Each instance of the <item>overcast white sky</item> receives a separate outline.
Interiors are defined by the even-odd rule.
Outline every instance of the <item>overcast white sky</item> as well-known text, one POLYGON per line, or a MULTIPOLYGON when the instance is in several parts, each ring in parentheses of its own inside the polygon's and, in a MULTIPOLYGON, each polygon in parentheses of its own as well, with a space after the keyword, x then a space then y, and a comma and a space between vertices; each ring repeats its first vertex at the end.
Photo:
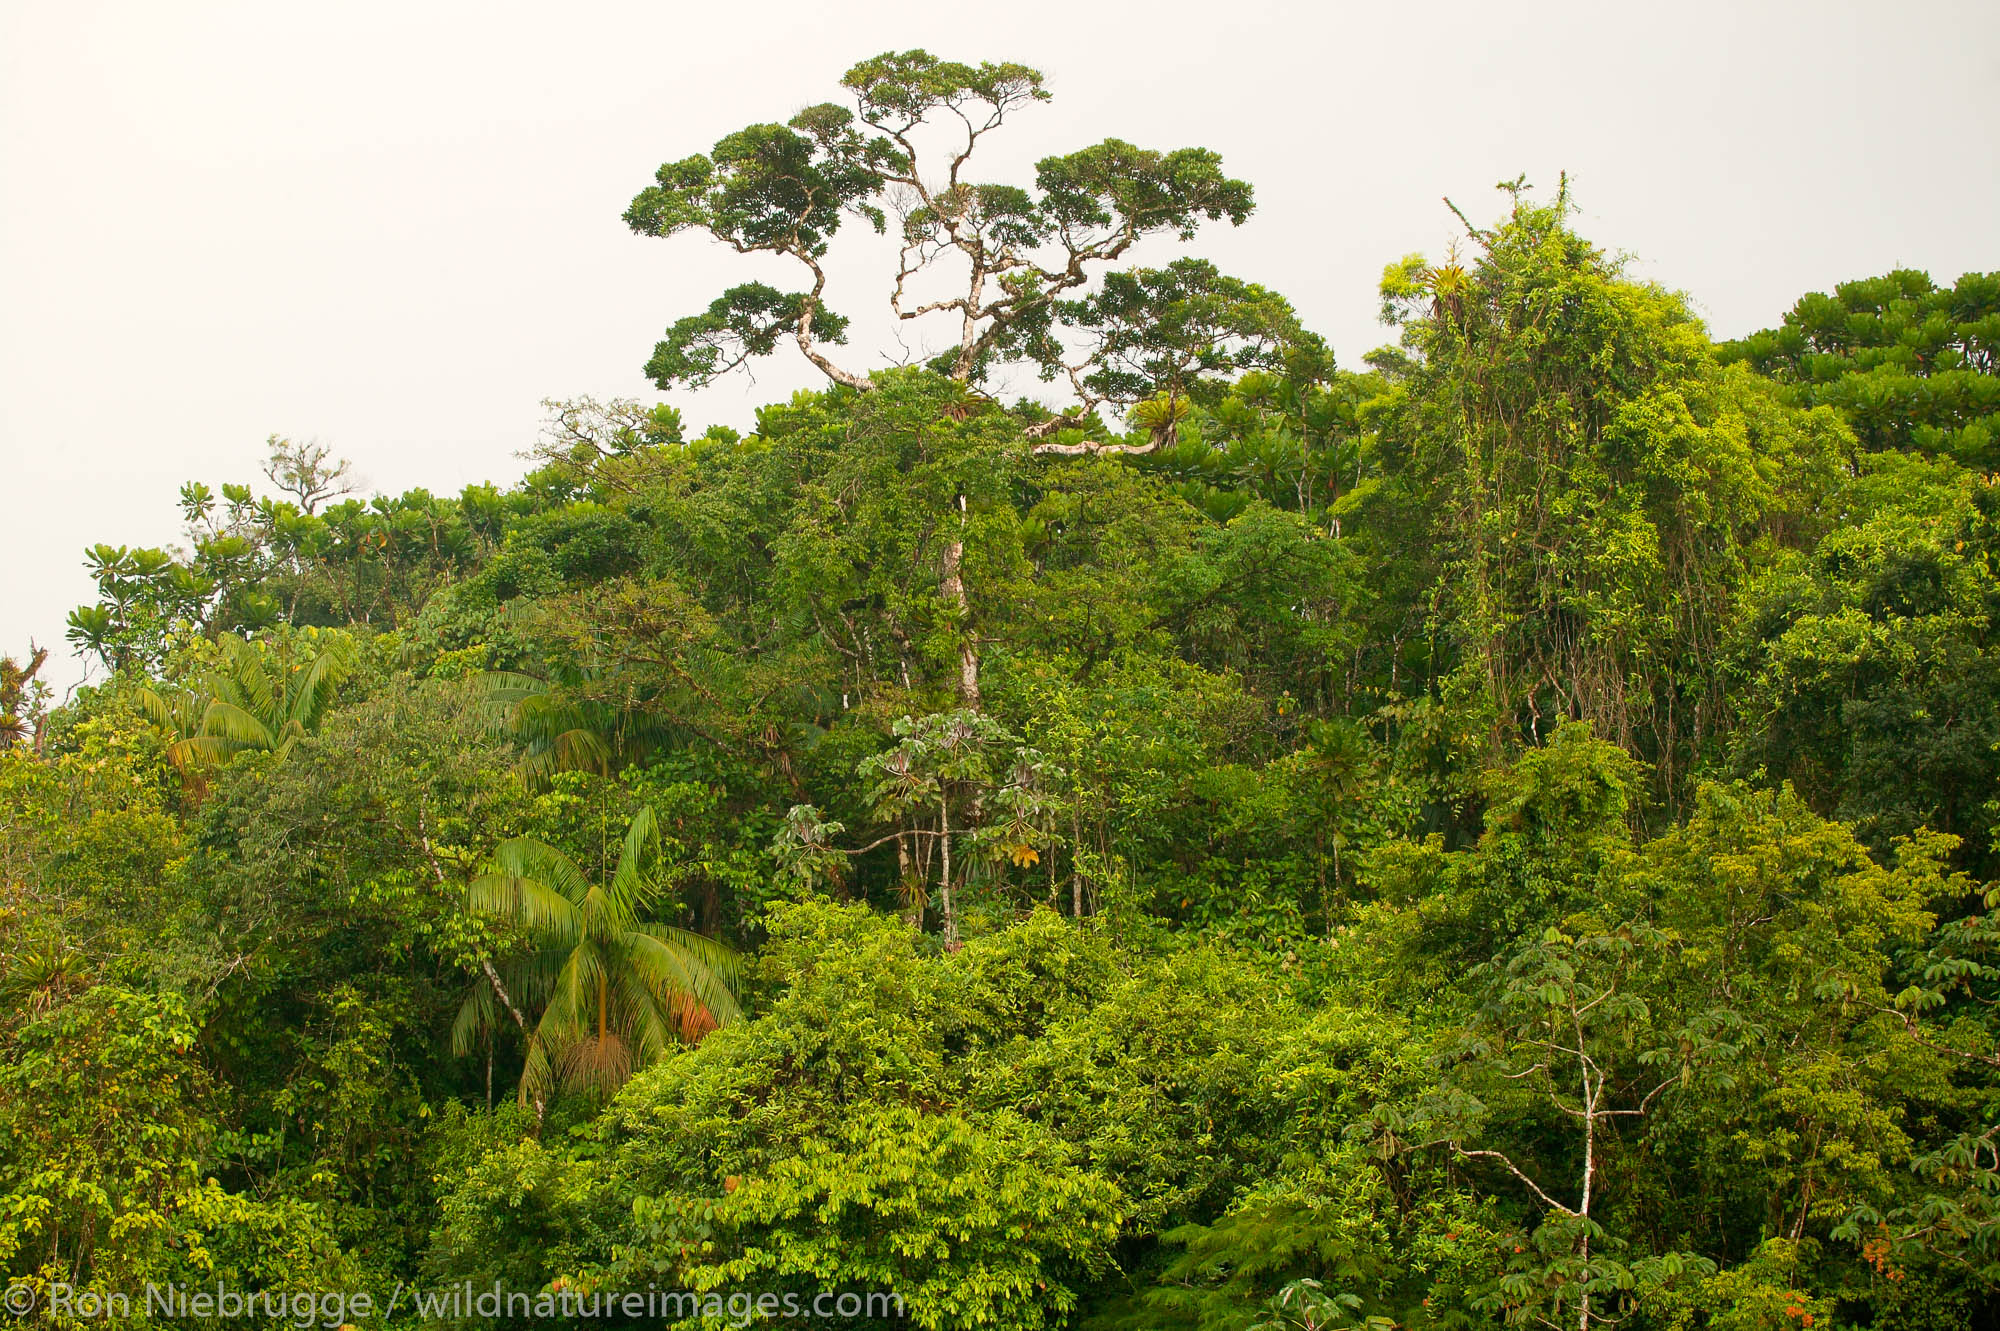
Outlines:
MULTIPOLYGON (((267 434, 323 437, 380 490, 516 480, 547 396, 656 396, 638 372, 665 323, 756 273, 710 243, 633 237, 618 216, 660 162, 705 150, 721 133, 836 97, 840 71, 877 51, 922 46, 951 59, 1016 59, 1044 69, 1056 100, 1027 114, 993 154, 989 179, 1112 135, 1159 148, 1204 144, 1259 191, 1251 223, 1196 244, 1227 270, 1284 291, 1349 365, 1382 340, 1373 288, 1385 263, 1412 250, 1439 252, 1455 232, 1439 196, 1490 216, 1497 179, 1569 172, 1588 235, 1639 257, 1641 273, 1692 293, 1720 337, 1772 324, 1801 292, 1904 265, 1941 277, 2000 266, 2000 6, 1992 3, 1377 3, 916 4, 452 3, 0 3, 0 653, 61 642, 66 611, 93 595, 79 556, 87 543, 168 544, 179 536, 174 493, 184 479, 253 479, 267 434)), ((677 401, 692 422, 748 424, 753 408, 812 380, 786 360, 677 401)), ((836 309, 867 315, 881 285, 854 265, 837 272, 836 309)), ((857 317, 855 364, 893 349, 883 319, 857 317)))

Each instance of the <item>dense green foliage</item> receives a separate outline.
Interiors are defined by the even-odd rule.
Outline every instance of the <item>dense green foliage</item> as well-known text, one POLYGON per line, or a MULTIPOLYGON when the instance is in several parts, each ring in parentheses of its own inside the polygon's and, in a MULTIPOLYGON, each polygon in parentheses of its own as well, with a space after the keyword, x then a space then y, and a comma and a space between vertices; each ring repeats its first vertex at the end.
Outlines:
POLYGON ((1724 356, 1745 361, 1794 390, 1800 401, 1838 406, 1865 448, 1913 450, 1953 457, 1969 466, 1992 467, 2000 455, 2000 275, 1968 272, 1949 288, 1937 286, 1926 272, 1899 270, 1878 277, 1839 284, 1831 295, 1816 292, 1802 298, 1778 328, 1757 333, 1723 348, 1724 356))
MULTIPOLYGON (((1257 1327, 1949 1328, 1990 1323, 2000 1302, 2000 640, 2000 498, 1990 477, 1992 276, 1944 289, 1904 272, 1804 300, 1779 331, 1720 348, 1678 294, 1641 282, 1516 181, 1503 216, 1444 260, 1389 264, 1381 296, 1397 342, 1344 371, 1280 297, 1193 260, 1066 281, 1140 236, 1248 214, 1250 192, 1200 149, 1151 154, 1114 140, 1039 164, 1037 192, 932 177, 902 223, 913 252, 983 263, 950 350, 928 365, 849 376, 693 438, 668 405, 556 403, 533 471, 515 487, 351 500, 325 450, 273 440, 270 495, 186 486, 187 552, 93 547, 100 600, 71 619, 102 680, 51 711, 28 663, 0 662, 0 1264, 42 1300, 30 1324, 75 1325, 46 1294, 170 1281, 253 1290, 509 1289, 548 1300, 657 1288, 709 1300, 611 1325, 747 1325, 757 1296, 898 1295, 851 1318, 861 1325, 1235 1329, 1257 1327), (1067 376, 1080 398, 1068 413, 996 403, 977 387, 1004 360, 1067 376)), ((916 52, 865 62, 846 77, 858 110, 817 106, 664 168, 626 220, 660 236, 693 227, 815 265, 844 212, 887 224, 875 200, 914 176, 918 125, 953 115, 978 136, 1047 92, 1026 67, 949 65, 916 52)), ((651 367, 663 385, 701 380, 793 336, 816 364, 841 325, 808 293, 742 286, 670 330, 651 367)))

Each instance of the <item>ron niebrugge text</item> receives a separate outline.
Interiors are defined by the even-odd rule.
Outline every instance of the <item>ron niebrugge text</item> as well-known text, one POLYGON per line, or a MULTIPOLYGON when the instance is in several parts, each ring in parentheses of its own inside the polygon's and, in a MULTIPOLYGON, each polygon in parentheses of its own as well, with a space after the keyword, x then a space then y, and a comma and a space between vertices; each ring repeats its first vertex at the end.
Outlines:
POLYGON ((895 1293, 849 1291, 732 1293, 657 1289, 585 1292, 573 1289, 531 1292, 505 1289, 499 1283, 481 1289, 470 1282, 428 1289, 399 1283, 386 1299, 365 1291, 235 1290, 225 1286, 147 1285, 137 1294, 54 1283, 40 1289, 24 1284, 12 1286, 3 1298, 6 1311, 22 1317, 39 1310, 78 1320, 128 1321, 136 1314, 167 1321, 201 1319, 280 1321, 299 1328, 341 1328, 374 1319, 413 1314, 420 1320, 511 1317, 532 1319, 653 1318, 712 1317, 743 1327, 758 1319, 837 1320, 902 1317, 903 1299, 895 1293))

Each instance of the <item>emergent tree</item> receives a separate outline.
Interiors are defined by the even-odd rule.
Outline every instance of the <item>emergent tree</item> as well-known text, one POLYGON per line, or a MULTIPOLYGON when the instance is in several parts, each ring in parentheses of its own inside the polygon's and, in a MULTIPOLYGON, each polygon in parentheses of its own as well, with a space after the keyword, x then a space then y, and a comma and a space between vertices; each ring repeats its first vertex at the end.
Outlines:
POLYGON ((700 386, 791 340, 813 365, 837 383, 868 392, 873 381, 832 361, 827 348, 844 342, 849 320, 827 306, 824 258, 844 219, 856 215, 884 234, 894 213, 901 247, 888 301, 899 322, 943 315, 955 319, 952 344, 929 364, 960 383, 979 384, 999 362, 1029 361, 1046 381, 1065 377, 1080 399, 1080 412, 1048 423, 1045 434, 1101 404, 1186 392, 1192 374, 1225 376, 1271 361, 1277 344, 1304 338, 1288 305, 1269 291, 1222 276, 1205 263, 1123 273, 1091 292, 1090 283, 1147 236, 1192 238, 1203 221, 1244 222, 1253 207, 1251 185, 1224 174, 1218 154, 1197 146, 1157 152, 1115 139, 1038 163, 1034 188, 974 181, 967 166, 981 140, 1026 106, 1049 98, 1041 72, 1017 63, 961 64, 917 50, 879 55, 852 67, 841 80, 854 105, 811 105, 784 124, 754 125, 722 137, 710 153, 666 163, 624 214, 635 233, 662 237, 702 230, 741 254, 779 254, 802 265, 811 284, 787 293, 760 282, 731 287, 702 312, 673 322, 645 369, 658 387, 700 386), (1080 334, 1073 354, 1063 330, 1080 334))

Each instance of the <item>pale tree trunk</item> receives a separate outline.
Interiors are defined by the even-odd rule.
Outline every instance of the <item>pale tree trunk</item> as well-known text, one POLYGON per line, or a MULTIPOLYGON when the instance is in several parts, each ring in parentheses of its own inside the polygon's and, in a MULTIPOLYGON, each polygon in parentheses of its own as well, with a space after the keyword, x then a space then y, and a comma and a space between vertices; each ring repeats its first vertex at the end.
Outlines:
POLYGON ((961 493, 956 500, 959 511, 959 532, 944 549, 941 586, 942 595, 956 608, 961 635, 957 696, 962 707, 976 712, 982 709, 979 675, 979 659, 971 622, 971 608, 963 577, 964 533, 966 518, 966 499, 961 493))
MULTIPOLYGON (((1580 1262, 1577 1285, 1576 1331, 1589 1331, 1593 1320, 1588 1268, 1592 1245, 1588 1229, 1594 1203, 1597 1162, 1596 1143, 1597 1127, 1619 1115, 1644 1116, 1658 1097, 1679 1080, 1678 1074, 1662 1081, 1642 1098, 1636 1108, 1614 1109, 1607 1107, 1606 1086, 1608 1076, 1589 1055, 1580 1011, 1572 994, 1569 1008, 1576 1044, 1573 1050, 1552 1039, 1536 1043, 1550 1054, 1567 1054, 1578 1059, 1580 1099, 1575 1109, 1555 1099, 1556 1106, 1578 1118, 1583 1135, 1583 1160, 1577 1203, 1573 1207, 1555 1199, 1503 1152, 1487 1149, 1468 1149, 1456 1141, 1449 1143, 1459 1158, 1492 1160, 1506 1169, 1548 1208, 1576 1220, 1582 1227, 1572 1247, 1580 1262)), ((1557 1326, 1552 1317, 1539 1318, 1544 1325, 1557 1326)))
POLYGON ((873 391, 875 385, 871 379, 841 369, 815 349, 813 331, 814 316, 826 284, 826 276, 818 264, 801 256, 816 277, 814 287, 801 308, 795 330, 795 338, 799 348, 808 361, 835 382, 863 392, 873 391))
POLYGON ((940 797, 940 850, 941 854, 940 903, 944 941, 948 947, 955 947, 960 940, 952 886, 951 837, 948 797, 940 797))
POLYGON ((904 917, 912 925, 921 927, 922 909, 914 903, 918 889, 913 880, 913 871, 906 837, 899 831, 896 841, 898 880, 905 897, 906 912, 904 917))
MULTIPOLYGON (((1035 443, 1031 452, 1036 456, 1058 456, 1111 455, 1140 456, 1156 452, 1164 441, 1156 435, 1146 443, 1133 445, 1084 441, 1073 444, 1046 442, 1035 443)), ((1049 424, 1059 427, 1062 422, 1059 418, 1049 424)))
POLYGON ((1582 1263, 1578 1331, 1588 1331, 1590 1322, 1589 1264, 1590 1250, 1589 1222, 1593 1195, 1595 1164, 1595 1129, 1599 1116, 1603 1079, 1601 1075, 1595 1088, 1592 1084, 1590 1060, 1582 1055, 1585 1045, 1581 1019, 1572 998, 1571 1009, 1581 1064, 1581 1072, 1584 1143, 1584 1161, 1578 1214, 1586 1227, 1581 1231, 1579 1251, 1582 1263))
POLYGON ((982 259, 975 257, 970 278, 968 299, 963 312, 960 351, 955 364, 953 378, 960 383, 968 382, 974 365, 979 303, 982 296, 986 273, 982 259))

